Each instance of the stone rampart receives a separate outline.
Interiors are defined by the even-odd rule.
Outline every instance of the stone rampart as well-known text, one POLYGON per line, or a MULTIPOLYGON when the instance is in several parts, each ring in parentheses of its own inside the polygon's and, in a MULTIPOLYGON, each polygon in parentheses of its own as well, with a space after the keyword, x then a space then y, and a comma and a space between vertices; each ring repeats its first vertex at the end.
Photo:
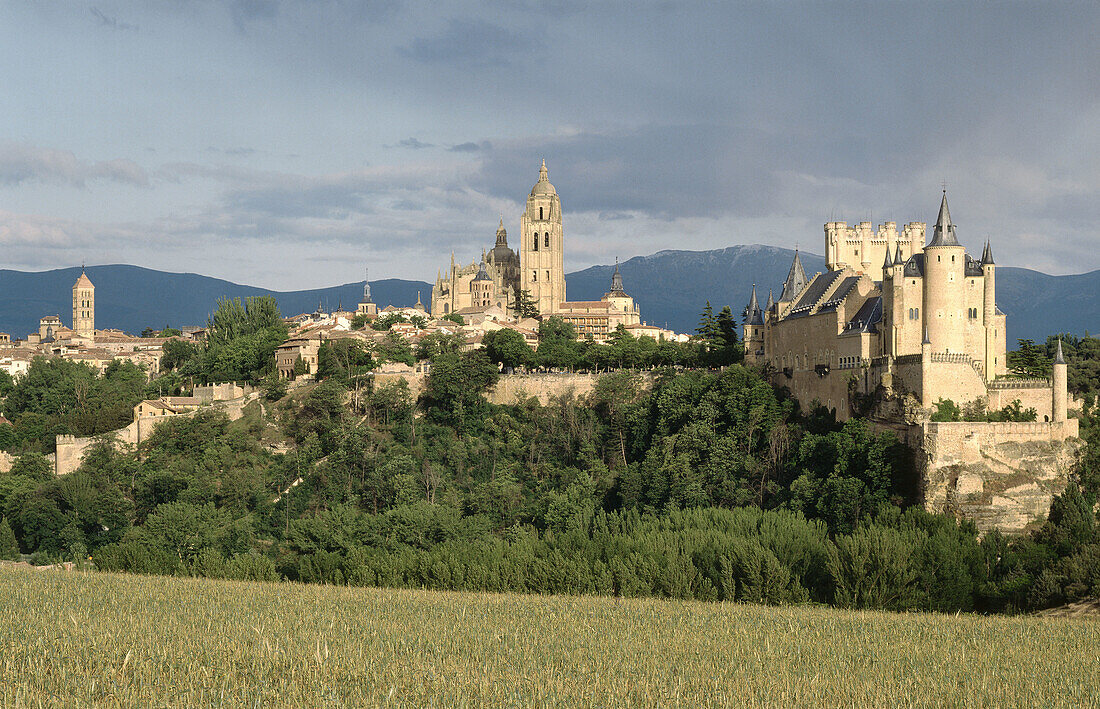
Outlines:
POLYGON ((580 397, 590 394, 601 375, 573 373, 535 373, 502 375, 493 389, 489 393, 486 399, 495 404, 512 404, 534 397, 543 405, 548 404, 552 398, 570 394, 580 397))
POLYGON ((982 532, 996 528, 1006 533, 1019 533, 1045 518, 1052 498, 1064 489, 1082 443, 1077 438, 1078 422, 1072 419, 1065 422, 995 422, 928 422, 917 425, 910 438, 922 442, 917 452, 924 506, 929 512, 945 513, 972 520, 982 532))

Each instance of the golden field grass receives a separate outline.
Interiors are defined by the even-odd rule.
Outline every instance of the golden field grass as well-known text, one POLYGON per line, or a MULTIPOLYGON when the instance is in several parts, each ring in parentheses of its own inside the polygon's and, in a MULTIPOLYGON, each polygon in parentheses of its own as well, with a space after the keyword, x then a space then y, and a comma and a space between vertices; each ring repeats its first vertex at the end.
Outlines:
POLYGON ((607 706, 1080 707, 1100 705, 1100 621, 1076 618, 992 617, 852 612, 813 607, 776 608, 712 603, 425 592, 0 569, 0 706, 146 706, 169 707, 254 706, 440 706, 603 707, 607 706))

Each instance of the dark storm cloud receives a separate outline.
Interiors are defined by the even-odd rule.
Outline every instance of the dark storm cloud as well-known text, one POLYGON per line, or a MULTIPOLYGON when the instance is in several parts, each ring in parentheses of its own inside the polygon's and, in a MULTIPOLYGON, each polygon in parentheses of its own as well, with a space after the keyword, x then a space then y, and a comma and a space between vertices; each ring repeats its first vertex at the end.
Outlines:
POLYGON ((765 213, 773 206, 771 195, 775 192, 774 165, 791 158, 779 143, 756 131, 730 129, 713 125, 682 125, 646 128, 619 134, 582 133, 563 137, 535 138, 518 143, 501 144, 486 158, 473 184, 491 194, 512 199, 524 198, 523 186, 529 187, 537 179, 540 160, 546 159, 550 177, 563 199, 563 209, 583 211, 641 212, 654 216, 714 216, 736 212, 749 217, 765 213))
POLYGON ((416 37, 406 46, 398 49, 400 54, 427 64, 450 64, 471 67, 504 66, 511 63, 517 54, 541 48, 543 43, 526 32, 509 30, 481 19, 456 18, 450 20, 442 32, 429 37, 416 37))

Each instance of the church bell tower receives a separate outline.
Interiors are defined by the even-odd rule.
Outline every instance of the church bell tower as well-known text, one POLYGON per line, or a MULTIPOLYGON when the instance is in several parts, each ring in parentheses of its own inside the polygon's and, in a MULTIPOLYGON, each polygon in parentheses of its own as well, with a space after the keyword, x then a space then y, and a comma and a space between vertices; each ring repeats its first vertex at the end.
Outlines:
POLYGON ((546 165, 543 160, 538 181, 531 190, 521 221, 521 289, 526 290, 542 315, 549 315, 559 311, 561 303, 566 302, 566 287, 564 273, 564 249, 560 200, 553 185, 549 182, 546 165))

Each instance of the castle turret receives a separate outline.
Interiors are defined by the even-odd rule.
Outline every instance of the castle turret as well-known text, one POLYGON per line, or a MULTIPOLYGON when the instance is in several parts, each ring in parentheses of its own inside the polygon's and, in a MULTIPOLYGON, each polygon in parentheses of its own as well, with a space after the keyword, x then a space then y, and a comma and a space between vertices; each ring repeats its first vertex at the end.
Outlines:
POLYGON ((931 344, 928 328, 925 328, 921 348, 921 406, 926 409, 931 407, 933 403, 931 400, 931 362, 932 342, 931 344))
POLYGON ((983 363, 986 382, 993 381, 996 376, 998 365, 996 354, 999 349, 997 345, 995 287, 995 266, 991 251, 991 245, 987 239, 983 254, 981 264, 984 284, 983 303, 984 340, 985 344, 983 363))
POLYGON ((965 251, 957 239, 955 226, 952 222, 944 190, 933 238, 924 249, 923 323, 933 350, 937 352, 965 353, 964 285, 965 251))
POLYGON ((753 283, 750 301, 743 312, 744 319, 743 324, 743 338, 746 360, 750 362, 756 361, 763 354, 764 346, 764 314, 759 305, 755 285, 753 283))
POLYGON ((796 248, 794 259, 779 299, 779 303, 792 302, 807 284, 807 279, 801 263, 798 250, 796 248))
POLYGON ((1067 370, 1067 365, 1064 359, 1062 349, 1062 340, 1059 338, 1052 370, 1052 420, 1056 422, 1063 422, 1067 420, 1068 397, 1067 370))

